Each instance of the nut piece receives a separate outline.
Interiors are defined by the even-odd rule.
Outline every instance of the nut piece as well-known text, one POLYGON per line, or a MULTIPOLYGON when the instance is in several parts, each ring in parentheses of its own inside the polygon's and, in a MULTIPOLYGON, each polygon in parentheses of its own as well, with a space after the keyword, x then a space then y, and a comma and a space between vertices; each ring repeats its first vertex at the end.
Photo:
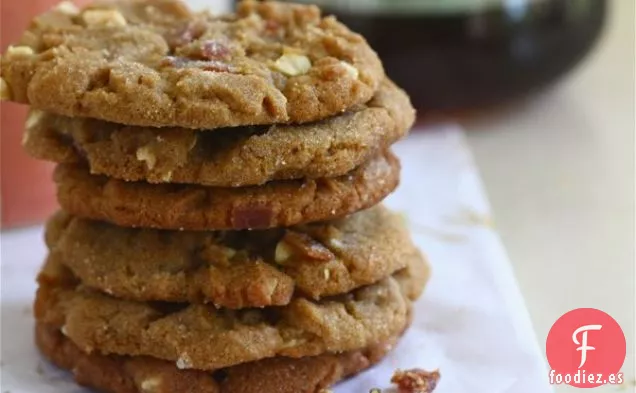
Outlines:
POLYGON ((340 64, 344 67, 347 72, 353 79, 357 79, 359 75, 359 72, 357 68, 356 68, 352 65, 344 61, 340 61, 340 64))
POLYGON ((416 369, 404 370, 396 370, 390 381, 394 383, 398 386, 398 391, 401 393, 432 393, 436 387, 440 378, 440 372, 437 370, 431 372, 421 369, 414 368, 416 369))
POLYGON ((0 100, 10 100, 11 98, 11 91, 9 86, 4 79, 0 77, 0 100))
POLYGON ((291 248, 286 242, 281 240, 282 241, 279 241, 275 249, 275 262, 281 264, 282 264, 292 257, 292 252, 291 248))
POLYGON ((309 58, 303 55, 293 54, 285 54, 278 58, 274 64, 274 67, 279 71, 288 76, 295 76, 307 73, 307 72, 311 67, 311 62, 309 58))
POLYGON ((150 393, 159 392, 159 388, 162 382, 160 377, 152 377, 154 378, 147 379, 143 381, 142 382, 140 386, 143 393, 150 393))
POLYGON ((173 171, 169 171, 161 175, 161 181, 167 183, 171 181, 173 173, 173 171))
POLYGON ((119 11, 111 9, 112 10, 104 10, 97 9, 93 10, 88 10, 83 13, 82 17, 87 26, 112 27, 123 26, 127 25, 126 19, 124 17, 119 11))
POLYGON ((72 2, 68 1, 62 1, 54 7, 54 11, 55 10, 63 14, 70 16, 75 16, 79 14, 79 10, 72 2))
POLYGON ((13 59, 23 57, 21 58, 29 57, 34 55, 34 52, 32 48, 27 46, 9 46, 7 49, 5 54, 7 59, 13 59))
POLYGON ((139 148, 138 148, 136 152, 136 156, 137 160, 141 161, 145 161, 147 166, 149 170, 153 169, 156 163, 156 156, 152 153, 150 148, 148 146, 144 146, 139 148))
POLYGON ((29 111, 25 124, 26 129, 32 129, 37 125, 44 114, 45 113, 39 110, 33 109, 29 111))
POLYGON ((184 353, 177 359, 176 363, 176 367, 179 369, 187 369, 192 368, 192 363, 188 354, 184 353))
POLYGON ((275 252, 275 259, 277 263, 283 263, 288 260, 293 256, 297 256, 301 258, 324 262, 335 259, 335 255, 327 248, 322 244, 318 242, 308 235, 304 233, 287 230, 284 236, 277 244, 275 252))

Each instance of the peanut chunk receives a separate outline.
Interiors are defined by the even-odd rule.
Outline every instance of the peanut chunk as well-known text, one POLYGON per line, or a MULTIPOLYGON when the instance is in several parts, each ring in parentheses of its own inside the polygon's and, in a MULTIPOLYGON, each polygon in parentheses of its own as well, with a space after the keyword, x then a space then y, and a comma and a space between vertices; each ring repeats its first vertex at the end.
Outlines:
POLYGON ((127 25, 127 22, 123 15, 117 10, 104 10, 96 9, 94 10, 88 10, 83 13, 82 17, 87 26, 106 27, 112 27, 123 26, 127 25))
POLYGON ((9 59, 22 58, 26 58, 34 55, 34 52, 32 48, 27 46, 9 46, 6 51, 5 54, 6 58, 9 59))
POLYGON ((294 76, 301 75, 307 73, 311 66, 311 62, 309 58, 303 55, 293 54, 285 54, 278 58, 274 64, 274 68, 288 76, 294 76))
POLYGON ((156 157, 148 146, 145 146, 138 148, 136 152, 136 156, 137 160, 141 161, 145 161, 146 164, 148 169, 151 170, 153 169, 156 163, 156 157))
POLYGON ((63 14, 70 16, 74 16, 78 15, 80 11, 79 10, 72 2, 68 1, 62 1, 55 6, 54 9, 55 10, 63 14))
POLYGON ((150 378, 143 381, 140 386, 143 393, 149 393, 160 392, 159 388, 161 385, 161 379, 158 377, 153 377, 155 378, 150 378))
POLYGON ((33 109, 31 110, 30 110, 26 120, 25 125, 26 129, 33 129, 40 121, 40 120, 44 114, 42 111, 33 109))
POLYGON ((347 62, 343 61, 341 61, 340 64, 344 67, 347 72, 353 79, 357 79, 359 75, 359 72, 357 68, 347 62))
POLYGON ((11 91, 9 86, 5 80, 4 79, 0 77, 0 101, 5 100, 10 100, 11 98, 11 91))

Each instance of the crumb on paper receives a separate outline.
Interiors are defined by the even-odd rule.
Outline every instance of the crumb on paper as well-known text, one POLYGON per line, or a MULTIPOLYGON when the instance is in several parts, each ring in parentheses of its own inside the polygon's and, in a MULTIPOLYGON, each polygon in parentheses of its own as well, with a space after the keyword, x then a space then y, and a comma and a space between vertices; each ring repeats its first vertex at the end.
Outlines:
POLYGON ((465 235, 449 232, 425 225, 414 222, 408 216, 407 212, 403 211, 398 211, 396 212, 399 217, 403 225, 409 228, 411 232, 429 237, 433 237, 446 242, 458 243, 466 241, 468 239, 465 235))
POLYGON ((42 365, 39 361, 36 367, 36 373, 39 375, 43 375, 45 374, 44 369, 42 365))
POLYGON ((444 242, 457 243, 465 242, 467 240, 467 236, 460 234, 441 230, 423 225, 412 223, 409 224, 409 228, 413 233, 435 238, 444 241, 444 242))
POLYGON ((406 370, 396 370, 391 380, 392 383, 396 384, 400 393, 432 393, 436 387, 440 378, 440 374, 438 370, 430 371, 432 372, 417 368, 406 370))
POLYGON ((459 211, 456 215, 452 216, 446 218, 449 223, 461 225, 472 226, 480 226, 488 228, 494 228, 495 226, 492 218, 490 215, 476 211, 475 209, 470 207, 464 206, 459 211))

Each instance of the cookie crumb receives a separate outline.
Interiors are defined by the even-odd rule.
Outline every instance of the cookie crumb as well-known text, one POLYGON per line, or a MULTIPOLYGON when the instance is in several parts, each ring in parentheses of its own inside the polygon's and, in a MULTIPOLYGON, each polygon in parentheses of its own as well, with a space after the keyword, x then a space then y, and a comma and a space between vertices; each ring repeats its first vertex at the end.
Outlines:
POLYGON ((382 393, 381 389, 377 388, 373 388, 368 392, 371 393, 382 393))
POLYGON ((407 370, 396 370, 391 380, 391 382, 397 385, 399 393, 432 393, 436 387, 440 378, 440 374, 438 370, 435 370, 431 372, 417 368, 407 370))

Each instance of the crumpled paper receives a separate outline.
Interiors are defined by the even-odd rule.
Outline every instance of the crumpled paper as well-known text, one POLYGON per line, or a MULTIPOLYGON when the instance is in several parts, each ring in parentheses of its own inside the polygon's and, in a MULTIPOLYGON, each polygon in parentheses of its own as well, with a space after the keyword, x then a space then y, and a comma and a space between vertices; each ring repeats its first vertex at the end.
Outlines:
MULTIPOLYGON (((402 162, 402 179, 400 189, 387 199, 386 204, 402 213, 412 232, 413 238, 428 257, 433 267, 433 275, 423 297, 417 302, 414 323, 392 353, 380 365, 336 386, 335 393, 366 393, 372 388, 389 389, 392 373, 398 368, 439 369, 442 376, 435 393, 541 393, 553 391, 547 382, 547 370, 529 320, 528 313, 512 272, 511 267, 489 214, 489 207, 469 151, 465 144, 462 132, 455 127, 442 125, 412 132, 411 136, 394 147, 402 162)), ((22 393, 65 393, 88 392, 74 384, 68 373, 55 369, 39 356, 33 344, 33 322, 31 304, 35 290, 34 276, 46 252, 42 237, 42 227, 1 233, 2 266, 1 349, 1 392, 22 393)))

